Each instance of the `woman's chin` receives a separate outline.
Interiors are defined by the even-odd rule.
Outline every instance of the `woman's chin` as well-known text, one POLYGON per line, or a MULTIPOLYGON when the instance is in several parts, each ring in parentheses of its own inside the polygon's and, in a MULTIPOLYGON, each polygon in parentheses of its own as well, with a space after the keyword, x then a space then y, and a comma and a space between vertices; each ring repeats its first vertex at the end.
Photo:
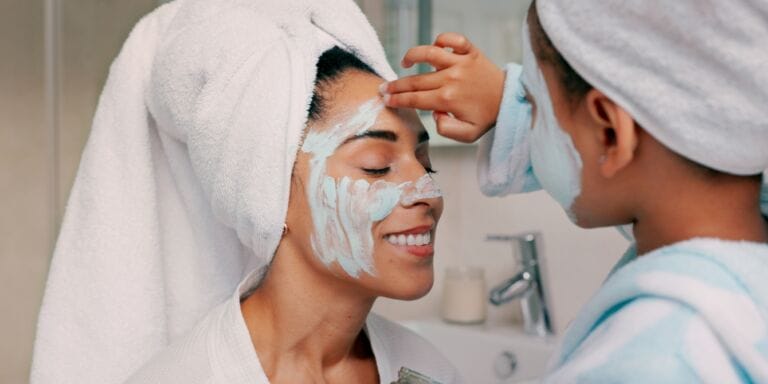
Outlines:
POLYGON ((433 286, 434 280, 431 276, 429 279, 411 279, 407 281, 399 281, 397 285, 393 284, 388 284, 389 286, 382 292, 381 296, 396 300, 411 301, 419 299, 423 297, 429 293, 433 286))

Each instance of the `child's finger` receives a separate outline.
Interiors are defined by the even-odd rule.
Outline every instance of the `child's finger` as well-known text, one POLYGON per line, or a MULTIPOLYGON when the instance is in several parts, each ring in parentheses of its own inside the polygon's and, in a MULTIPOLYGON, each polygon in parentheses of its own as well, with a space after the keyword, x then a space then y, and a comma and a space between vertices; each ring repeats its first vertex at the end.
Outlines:
POLYGON ((442 86, 444 82, 442 73, 437 72, 433 72, 429 73, 409 76, 398 79, 387 83, 383 83, 380 89, 382 94, 388 93, 393 94, 406 92, 425 91, 436 89, 442 86))
POLYGON ((468 38, 460 34, 452 32, 446 32, 438 35, 435 40, 434 45, 442 48, 451 48, 455 54, 466 54, 472 51, 474 47, 468 38))
POLYGON ((442 112, 438 112, 433 114, 436 124, 437 132, 443 136, 460 142, 471 143, 477 140, 485 132, 480 132, 477 126, 467 122, 458 119, 447 113, 442 112))
POLYGON ((439 118, 443 115, 448 115, 448 113, 447 112, 435 110, 432 114, 434 120, 437 122, 439 118))
POLYGON ((404 56, 401 62, 403 67, 408 68, 417 63, 428 63, 439 70, 457 63, 457 59, 454 54, 437 46, 430 45, 428 46, 419 46, 410 48, 404 56))
POLYGON ((392 108, 413 108, 425 110, 432 110, 440 108, 440 99, 438 91, 434 90, 426 91, 410 92, 394 94, 385 94, 383 98, 385 105, 392 108))

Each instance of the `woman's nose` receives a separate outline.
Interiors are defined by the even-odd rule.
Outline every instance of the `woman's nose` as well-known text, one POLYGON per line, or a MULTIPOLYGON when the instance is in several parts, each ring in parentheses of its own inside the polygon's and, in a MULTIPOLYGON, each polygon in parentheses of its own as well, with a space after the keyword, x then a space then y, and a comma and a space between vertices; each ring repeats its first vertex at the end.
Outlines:
POLYGON ((407 182, 403 191, 401 198, 401 204, 406 207, 422 204, 426 204, 430 206, 434 206, 437 204, 442 203, 442 192, 436 182, 428 172, 423 172, 419 177, 412 181, 407 182))

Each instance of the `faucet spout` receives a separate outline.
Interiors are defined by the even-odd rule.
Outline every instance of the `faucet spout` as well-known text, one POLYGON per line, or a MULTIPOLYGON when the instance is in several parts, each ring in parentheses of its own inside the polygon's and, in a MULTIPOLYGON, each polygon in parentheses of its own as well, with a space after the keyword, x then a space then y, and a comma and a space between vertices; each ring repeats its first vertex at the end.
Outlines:
POLYGON ((514 276, 493 288, 489 295, 489 301, 496 306, 519 299, 522 309, 524 330, 528 333, 540 336, 545 336, 553 334, 548 302, 546 295, 543 276, 540 266, 541 259, 537 247, 537 239, 541 236, 536 233, 527 233, 519 235, 491 235, 487 237, 487 241, 500 241, 516 243, 518 247, 518 253, 522 266, 522 270, 514 276))

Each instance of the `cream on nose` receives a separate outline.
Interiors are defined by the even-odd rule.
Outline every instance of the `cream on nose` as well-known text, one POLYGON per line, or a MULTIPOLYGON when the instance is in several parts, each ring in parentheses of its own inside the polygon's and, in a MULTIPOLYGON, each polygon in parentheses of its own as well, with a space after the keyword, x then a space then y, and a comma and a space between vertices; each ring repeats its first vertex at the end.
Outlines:
POLYGON ((434 179, 430 175, 425 173, 417 180, 409 185, 406 186, 400 200, 403 205, 407 206, 411 205, 420 200, 442 197, 442 192, 434 179))

